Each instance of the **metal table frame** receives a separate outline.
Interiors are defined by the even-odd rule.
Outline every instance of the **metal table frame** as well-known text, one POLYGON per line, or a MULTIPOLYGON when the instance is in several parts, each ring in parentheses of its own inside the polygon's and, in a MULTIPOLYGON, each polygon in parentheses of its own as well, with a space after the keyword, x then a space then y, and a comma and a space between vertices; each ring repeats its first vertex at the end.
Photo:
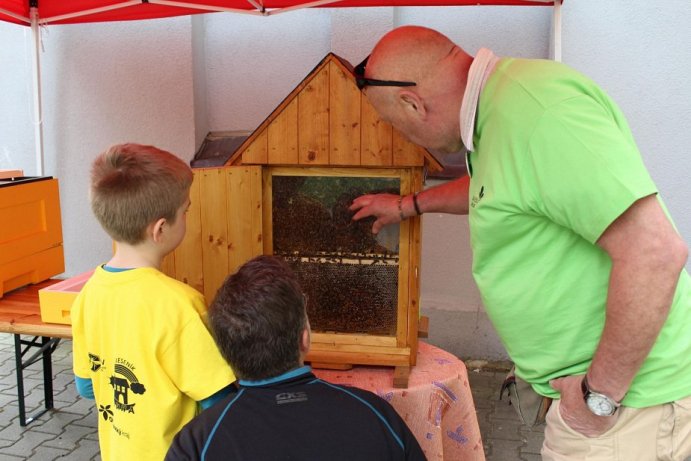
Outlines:
POLYGON ((54 408, 53 391, 53 379, 52 356, 62 339, 72 339, 71 325, 46 323, 41 320, 38 290, 44 287, 49 286, 60 281, 55 279, 48 280, 7 292, 0 299, 0 333, 8 333, 14 335, 14 346, 20 426, 26 426, 48 411, 54 408), (44 405, 37 413, 27 417, 24 373, 28 367, 40 361, 42 362, 44 405))
POLYGON ((24 427, 48 411, 54 408, 53 395, 52 354, 59 344, 61 338, 52 338, 44 336, 34 336, 32 340, 22 339, 20 334, 14 334, 14 342, 19 413, 20 426, 24 427), (42 360, 44 391, 44 408, 33 415, 27 418, 25 402, 24 381, 24 370, 31 365, 39 361, 42 360), (30 352, 34 352, 31 356, 25 359, 23 358, 30 352))

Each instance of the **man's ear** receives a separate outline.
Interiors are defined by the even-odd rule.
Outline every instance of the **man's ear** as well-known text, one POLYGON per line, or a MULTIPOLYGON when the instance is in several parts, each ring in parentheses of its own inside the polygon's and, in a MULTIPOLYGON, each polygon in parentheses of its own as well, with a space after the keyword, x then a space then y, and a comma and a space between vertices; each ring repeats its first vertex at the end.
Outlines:
POLYGON ((303 329, 302 334, 300 340, 300 351, 303 358, 309 352, 311 344, 311 338, 309 322, 308 322, 306 327, 303 329))
POLYGON ((426 109, 424 103, 422 99, 416 92, 404 89, 398 91, 398 98, 405 111, 409 113, 414 113, 417 118, 425 119, 426 115, 426 109))
POLYGON ((152 224, 147 227, 147 231, 152 239, 155 243, 160 243, 163 237, 164 226, 167 222, 165 218, 160 218, 152 224))

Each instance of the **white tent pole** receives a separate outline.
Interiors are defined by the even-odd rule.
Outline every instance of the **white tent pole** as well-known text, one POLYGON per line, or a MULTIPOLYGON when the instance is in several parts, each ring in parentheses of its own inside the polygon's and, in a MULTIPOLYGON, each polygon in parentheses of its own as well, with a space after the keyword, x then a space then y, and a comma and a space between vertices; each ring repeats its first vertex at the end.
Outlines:
POLYGON ((36 165, 36 174, 41 177, 44 173, 43 127, 41 93, 40 60, 40 32, 38 22, 38 9, 35 7, 30 7, 31 32, 33 44, 32 68, 33 72, 34 112, 34 121, 36 165))
POLYGON ((289 7, 278 8, 269 10, 264 8, 260 1, 252 0, 246 0, 257 10, 246 10, 234 8, 228 8, 216 6, 197 4, 192 4, 180 1, 172 0, 149 0, 149 3, 177 7, 191 8, 199 10, 203 10, 213 12, 226 12, 268 16, 280 13, 292 11, 299 9, 314 7, 340 2, 343 0, 317 0, 289 7))
POLYGON ((40 21, 43 24, 81 17, 99 13, 141 4, 141 0, 130 0, 125 2, 92 9, 84 10, 52 17, 45 18, 40 21))
POLYGON ((262 7, 255 2, 248 2, 260 11, 235 8, 198 4, 193 4, 180 1, 168 0, 149 0, 148 3, 176 7, 196 9, 196 10, 212 12, 225 12, 246 14, 255 15, 263 15, 262 7))
POLYGON ((302 4, 289 7, 285 7, 271 10, 267 11, 267 15, 273 15, 292 11, 300 9, 308 8, 317 7, 329 4, 338 3, 343 0, 317 0, 315 1, 309 2, 302 4))
POLYGON ((12 12, 2 8, 0 8, 0 13, 1 13, 8 16, 23 22, 23 23, 30 24, 30 19, 12 12))
POLYGON ((558 62, 562 62, 562 16, 561 12, 562 8, 562 0, 554 0, 553 11, 551 37, 552 43, 552 59, 558 62))
POLYGON ((249 3, 257 9, 257 11, 264 12, 265 10, 265 8, 261 4, 254 0, 247 0, 248 2, 249 3))

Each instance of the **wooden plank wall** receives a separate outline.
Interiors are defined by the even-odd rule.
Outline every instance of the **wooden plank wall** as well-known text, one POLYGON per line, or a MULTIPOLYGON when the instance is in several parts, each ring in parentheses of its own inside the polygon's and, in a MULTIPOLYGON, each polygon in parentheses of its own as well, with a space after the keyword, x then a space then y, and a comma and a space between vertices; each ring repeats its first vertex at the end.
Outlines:
MULTIPOLYGON (((410 365, 415 365, 417 356, 418 344, 418 327, 420 319, 420 307, 419 303, 420 297, 421 265, 422 229, 422 221, 421 216, 416 216, 408 219, 412 228, 410 241, 409 260, 409 269, 410 277, 408 287, 409 291, 410 307, 408 314, 408 343, 411 347, 410 365)), ((422 169, 417 168, 412 171, 412 191, 422 191, 424 178, 422 169)))
POLYGON ((293 99, 282 111, 268 127, 268 164, 298 164, 298 99, 293 99))
POLYGON ((167 274, 188 284, 204 294, 208 304, 212 301, 217 290, 229 274, 235 272, 240 265, 253 257, 263 253, 262 240, 261 166, 238 166, 194 170, 194 180, 190 191, 191 205, 187 215, 187 231, 183 241, 174 252, 164 260, 162 270, 167 274))
POLYGON ((420 166, 424 164, 424 149, 408 141, 389 124, 381 120, 367 98, 356 86, 352 76, 337 60, 331 60, 313 74, 296 95, 283 101, 274 111, 267 126, 256 134, 242 154, 242 163, 247 164, 338 166, 367 166, 382 167, 420 166))
POLYGON ((329 127, 330 140, 329 161, 330 165, 360 165, 360 123, 361 93, 342 69, 333 62, 329 65, 330 87, 329 110, 330 114, 329 127))
POLYGON ((361 165, 366 166, 372 166, 393 165, 392 147, 393 141, 393 129, 391 125, 381 120, 371 104, 363 97, 363 102, 361 106, 361 141, 362 145, 361 156, 361 165))
POLYGON ((245 150, 243 154, 243 161, 247 164, 268 164, 268 130, 263 130, 257 137, 245 150))
MULTIPOLYGON (((187 230, 185 238, 178 248, 164 262, 164 272, 192 286, 204 294, 208 304, 213 300, 216 292, 227 276, 252 257, 262 254, 271 254, 271 171, 301 171, 300 167, 233 166, 194 170, 194 180, 190 191, 191 205, 187 214, 187 230)), ((419 308, 420 222, 419 216, 402 222, 400 230, 402 237, 399 254, 400 258, 398 293, 397 333, 395 337, 370 337, 359 335, 315 334, 310 360, 323 363, 415 365, 419 308)), ((396 171, 389 168, 352 168, 319 167, 310 169, 313 173, 361 175, 366 176, 388 175, 396 171)), ((422 168, 401 169, 401 191, 407 194, 422 187, 422 168)))
POLYGON ((299 157, 299 165, 329 165, 329 103, 330 93, 329 68, 325 67, 315 75, 298 95, 299 157))

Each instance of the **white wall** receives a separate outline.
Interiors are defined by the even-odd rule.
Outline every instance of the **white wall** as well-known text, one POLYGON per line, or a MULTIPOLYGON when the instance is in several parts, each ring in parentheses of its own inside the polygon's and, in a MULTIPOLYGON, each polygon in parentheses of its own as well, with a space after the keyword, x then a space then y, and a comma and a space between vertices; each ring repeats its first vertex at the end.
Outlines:
MULTIPOLYGON (((140 22, 55 26, 44 30, 43 77, 46 173, 60 179, 67 276, 87 270, 108 257, 111 244, 89 212, 87 197, 89 164, 95 156, 112 143, 130 141, 155 144, 190 160, 207 130, 253 130, 330 50, 356 64, 366 55, 379 37, 396 25, 413 24, 432 26, 451 37, 472 54, 483 45, 502 55, 548 58, 551 7, 428 7, 424 8, 368 8, 298 11, 269 17, 217 14, 140 22)), ((629 120, 643 156, 682 235, 691 245, 691 163, 689 149, 691 118, 691 58, 691 1, 671 0, 664 2, 613 0, 566 1, 563 10, 563 60, 601 84, 621 106, 629 120)), ((491 348, 493 357, 503 354, 484 321, 480 299, 470 275, 471 258, 466 217, 428 215, 424 216, 422 306, 436 315, 459 320, 459 328, 470 327, 471 343, 481 336, 476 356, 491 348)), ((35 174, 29 36, 27 28, 0 23, 0 168, 23 168, 28 175, 35 174)))
POLYGON ((29 172, 34 170, 35 164, 32 154, 34 147, 32 105, 30 32, 28 28, 23 28, 0 22, 0 169, 21 169, 29 172))
MULTIPOLYGON (((691 86, 689 82, 691 67, 691 2, 684 0, 669 0, 663 3, 639 0, 631 2, 619 0, 607 2, 587 1, 589 8, 576 8, 564 17, 564 61, 587 74, 602 86, 620 106, 627 117, 644 160, 677 226, 687 243, 691 245, 691 155, 689 149, 691 142, 691 86)), ((691 261, 686 268, 691 270, 691 261)))
MULTIPOLYGON (((42 56, 45 157, 45 173, 59 178, 66 268, 66 275, 72 275, 88 270, 104 260, 112 249, 110 241, 91 214, 87 199, 89 168, 93 158, 111 144, 128 141, 154 144, 191 160, 195 148, 194 139, 192 84, 191 18, 177 18, 168 20, 137 23, 92 24, 48 28, 43 37, 45 51, 42 56)), ((0 160, 0 168, 22 167, 27 175, 35 175, 31 113, 31 98, 26 93, 26 84, 31 81, 30 65, 25 64, 23 33, 16 25, 0 24, 0 42, 4 53, 11 49, 16 51, 8 60, 0 61, 0 81, 2 97, 15 94, 28 96, 23 100, 18 96, 0 108, 0 151, 9 154, 0 160), (15 113, 20 114, 20 122, 15 122, 15 113), (8 127, 4 120, 12 120, 8 127)))
POLYGON ((266 17, 224 14, 205 16, 206 28, 207 85, 208 95, 209 121, 211 130, 252 130, 260 124, 321 60, 330 50, 330 14, 328 10, 307 10, 266 17))
POLYGON ((194 120, 194 130, 195 134, 194 143, 195 149, 201 145, 209 131, 208 91, 207 82, 208 78, 206 70, 207 66, 205 39, 205 21, 203 15, 192 17, 192 57, 193 61, 192 65, 194 120))

